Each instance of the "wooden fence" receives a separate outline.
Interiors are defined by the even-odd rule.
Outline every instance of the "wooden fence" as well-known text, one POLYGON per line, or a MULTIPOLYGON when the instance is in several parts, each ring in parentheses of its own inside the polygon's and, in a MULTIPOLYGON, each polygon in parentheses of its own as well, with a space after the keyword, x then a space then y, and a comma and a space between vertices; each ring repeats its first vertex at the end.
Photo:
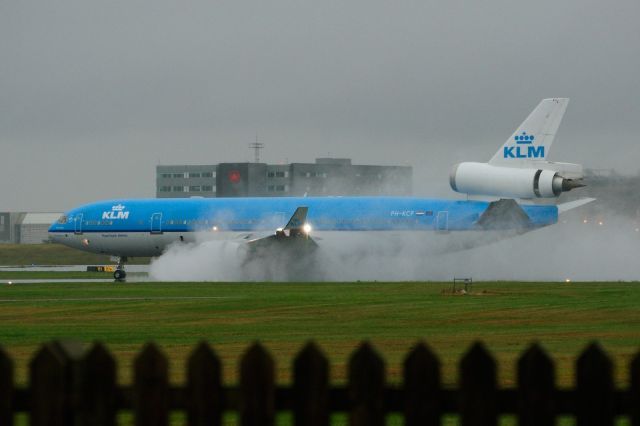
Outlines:
POLYGON ((613 426, 615 416, 628 416, 632 426, 640 426, 640 353, 633 358, 630 368, 630 388, 614 389, 611 361, 596 343, 589 345, 576 361, 576 386, 572 389, 556 389, 553 362, 538 345, 534 344, 522 354, 517 365, 517 388, 499 389, 496 382, 496 363, 481 342, 473 344, 460 363, 458 389, 442 387, 439 359, 423 343, 418 344, 408 354, 403 365, 403 385, 392 386, 385 383, 385 363, 368 342, 362 343, 349 359, 347 386, 330 386, 328 361, 316 344, 308 343, 294 359, 292 387, 276 386, 273 359, 261 344, 256 343, 249 347, 241 360, 238 387, 224 386, 221 379, 222 363, 208 344, 202 343, 195 348, 188 360, 185 386, 169 385, 167 359, 155 344, 147 344, 134 360, 134 384, 129 387, 117 386, 115 361, 106 348, 98 343, 85 353, 79 345, 53 342, 42 346, 30 363, 28 388, 14 387, 12 360, 0 348, 0 425, 12 425, 15 412, 29 412, 31 425, 115 425, 118 410, 132 410, 137 425, 167 425, 170 411, 185 411, 188 425, 221 425, 223 411, 238 411, 241 426, 273 425, 276 411, 291 411, 295 425, 323 426, 330 424, 331 412, 348 412, 350 425, 384 425, 386 413, 402 413, 406 425, 439 425, 443 413, 459 414, 462 426, 496 425, 499 414, 517 415, 519 425, 553 426, 558 415, 575 415, 577 425, 613 426))

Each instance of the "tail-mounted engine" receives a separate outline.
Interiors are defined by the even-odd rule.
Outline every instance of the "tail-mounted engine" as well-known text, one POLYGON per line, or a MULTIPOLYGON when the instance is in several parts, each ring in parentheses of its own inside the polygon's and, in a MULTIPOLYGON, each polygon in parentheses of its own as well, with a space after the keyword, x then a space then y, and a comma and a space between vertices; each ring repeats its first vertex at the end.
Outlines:
POLYGON ((525 199, 558 197, 562 192, 566 192, 572 189, 585 186, 580 178, 581 170, 577 173, 577 165, 569 164, 540 162, 540 166, 552 168, 556 166, 564 166, 567 170, 567 174, 578 178, 564 178, 560 171, 543 168, 522 168, 495 166, 487 163, 465 162, 455 165, 450 174, 450 185, 454 191, 470 195, 494 196, 508 198, 520 198, 525 199))

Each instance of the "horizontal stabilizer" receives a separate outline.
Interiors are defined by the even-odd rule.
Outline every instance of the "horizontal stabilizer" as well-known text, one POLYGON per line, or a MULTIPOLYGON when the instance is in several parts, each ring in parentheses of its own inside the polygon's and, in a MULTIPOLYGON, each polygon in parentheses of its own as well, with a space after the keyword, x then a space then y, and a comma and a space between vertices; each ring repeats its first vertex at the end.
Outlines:
POLYGON ((476 223, 485 229, 520 229, 528 227, 530 223, 530 219, 526 212, 521 208, 515 200, 511 199, 502 199, 490 203, 488 207, 480 217, 476 223))
POLYGON ((584 198, 576 200, 560 204, 557 205, 558 211, 559 215, 568 211, 584 205, 596 200, 595 198, 584 198))

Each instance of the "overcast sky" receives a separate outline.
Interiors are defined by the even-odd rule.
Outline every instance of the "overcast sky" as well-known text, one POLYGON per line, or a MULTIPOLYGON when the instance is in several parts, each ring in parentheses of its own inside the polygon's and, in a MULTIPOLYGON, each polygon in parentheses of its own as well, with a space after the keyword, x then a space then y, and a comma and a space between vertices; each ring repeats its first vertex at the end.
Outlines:
POLYGON ((156 164, 210 164, 253 159, 248 146, 257 136, 266 146, 261 158, 268 162, 311 162, 319 156, 350 157, 355 163, 404 164, 413 165, 416 195, 454 196, 448 185, 448 168, 457 161, 487 161, 543 97, 571 97, 571 102, 550 156, 553 160, 579 162, 591 168, 615 168, 626 174, 638 174, 640 105, 640 1, 494 1, 472 2, 442 1, 248 1, 30 1, 0 0, 0 210, 62 211, 81 203, 114 197, 154 197, 156 164))

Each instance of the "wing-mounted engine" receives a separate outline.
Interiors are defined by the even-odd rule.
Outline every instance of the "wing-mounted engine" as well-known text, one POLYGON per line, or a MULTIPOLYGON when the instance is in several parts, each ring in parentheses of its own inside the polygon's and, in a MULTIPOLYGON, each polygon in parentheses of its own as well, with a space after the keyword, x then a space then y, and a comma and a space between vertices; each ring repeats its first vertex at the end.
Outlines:
POLYGON ((466 162, 458 164, 452 169, 450 176, 450 185, 454 191, 470 195, 489 196, 526 199, 558 197, 562 193, 585 185, 581 181, 583 177, 582 166, 577 164, 548 162, 547 157, 561 121, 569 101, 567 98, 543 99, 539 104, 521 125, 494 155, 488 163, 466 162))

